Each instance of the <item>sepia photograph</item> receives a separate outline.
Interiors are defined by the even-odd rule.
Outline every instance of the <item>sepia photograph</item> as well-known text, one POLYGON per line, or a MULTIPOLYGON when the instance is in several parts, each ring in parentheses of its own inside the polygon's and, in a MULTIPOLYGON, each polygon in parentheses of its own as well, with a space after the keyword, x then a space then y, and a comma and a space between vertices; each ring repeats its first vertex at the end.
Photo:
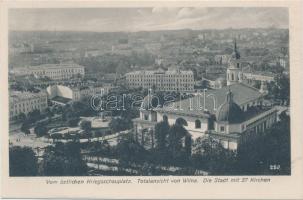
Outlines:
POLYGON ((9 124, 9 177, 121 176, 291 176, 290 82, 289 7, 133 7, 54 8, 8 8, 8 64, 9 124))

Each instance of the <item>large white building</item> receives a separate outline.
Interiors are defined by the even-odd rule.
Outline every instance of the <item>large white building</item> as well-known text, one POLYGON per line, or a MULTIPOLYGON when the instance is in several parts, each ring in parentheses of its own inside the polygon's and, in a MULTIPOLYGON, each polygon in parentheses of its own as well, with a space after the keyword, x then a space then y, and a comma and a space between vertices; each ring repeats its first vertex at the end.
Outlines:
POLYGON ((15 91, 11 91, 10 93, 9 102, 9 106, 10 118, 12 118, 16 117, 21 113, 27 114, 33 110, 37 110, 42 111, 47 108, 47 94, 44 92, 37 93, 23 92, 15 91))
POLYGON ((243 143, 253 135, 260 133, 269 128, 276 122, 277 116, 277 111, 274 107, 270 107, 263 105, 263 99, 264 95, 256 89, 241 83, 215 90, 206 92, 205 97, 205 103, 203 93, 194 97, 169 104, 165 107, 157 108, 152 107, 149 103, 151 102, 152 96, 147 96, 144 100, 140 112, 140 117, 133 120, 136 133, 136 138, 147 147, 152 148, 151 141, 155 140, 152 133, 156 124, 166 119, 171 126, 179 120, 183 121, 186 129, 191 135, 192 139, 195 140, 200 137, 211 136, 219 140, 225 148, 236 150, 241 143, 243 143))
POLYGON ((32 74, 38 77, 48 77, 54 80, 59 80, 72 78, 74 76, 78 76, 78 75, 82 77, 85 75, 85 70, 84 66, 81 66, 76 64, 70 63, 72 64, 69 63, 65 64, 45 64, 37 66, 32 66, 24 68, 20 68, 14 69, 14 74, 17 75, 28 75, 32 74))
POLYGON ((127 84, 130 88, 137 88, 141 87, 146 89, 155 88, 156 90, 167 91, 190 92, 194 91, 194 76, 192 71, 183 71, 178 69, 165 71, 161 69, 154 71, 138 71, 130 72, 125 75, 127 84))

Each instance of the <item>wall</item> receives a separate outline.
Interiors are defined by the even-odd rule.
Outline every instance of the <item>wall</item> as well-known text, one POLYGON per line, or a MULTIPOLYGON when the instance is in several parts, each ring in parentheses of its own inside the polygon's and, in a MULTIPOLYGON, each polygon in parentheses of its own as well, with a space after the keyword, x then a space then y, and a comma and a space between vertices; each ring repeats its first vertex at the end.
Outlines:
POLYGON ((55 85, 51 86, 48 86, 46 90, 47 90, 47 94, 49 99, 51 99, 55 97, 56 95, 57 97, 57 86, 55 85))
POLYGON ((198 118, 187 116, 182 116, 173 114, 161 113, 158 112, 157 115, 157 122, 159 122, 163 120, 163 115, 166 115, 168 118, 168 123, 171 125, 175 124, 175 123, 178 118, 182 118, 187 121, 187 125, 189 126, 184 126, 185 129, 195 137, 195 138, 199 136, 203 136, 206 130, 207 132, 208 128, 208 119, 204 118, 198 118), (197 119, 201 121, 201 128, 195 128, 195 120, 197 120, 197 119))

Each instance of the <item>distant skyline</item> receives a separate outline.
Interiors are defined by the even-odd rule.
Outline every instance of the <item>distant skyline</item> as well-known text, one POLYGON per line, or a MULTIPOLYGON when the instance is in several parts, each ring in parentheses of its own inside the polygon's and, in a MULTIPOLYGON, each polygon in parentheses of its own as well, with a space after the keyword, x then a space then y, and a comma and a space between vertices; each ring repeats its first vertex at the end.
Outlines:
POLYGON ((40 31, 48 30, 51 31, 84 31, 105 32, 128 31, 132 32, 139 31, 171 30, 188 29, 198 30, 205 29, 222 29, 231 28, 235 29, 244 28, 267 28, 271 27, 282 28, 288 28, 288 9, 279 7, 265 8, 266 7, 220 8, 203 8, 199 7, 195 8, 190 7, 176 8, 154 7, 156 8, 39 8, 9 9, 9 30, 40 31))

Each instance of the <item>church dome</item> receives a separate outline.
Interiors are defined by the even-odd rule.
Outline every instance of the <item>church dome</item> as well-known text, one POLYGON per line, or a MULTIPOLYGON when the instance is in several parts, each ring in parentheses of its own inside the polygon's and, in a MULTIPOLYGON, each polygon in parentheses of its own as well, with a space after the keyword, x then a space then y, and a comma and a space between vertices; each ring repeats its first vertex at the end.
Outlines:
POLYGON ((231 91, 227 92, 226 101, 219 107, 217 112, 216 114, 216 118, 217 122, 223 122, 234 123, 238 123, 242 121, 244 116, 243 117, 243 112, 239 106, 239 105, 234 102, 233 101, 233 95, 231 91))

